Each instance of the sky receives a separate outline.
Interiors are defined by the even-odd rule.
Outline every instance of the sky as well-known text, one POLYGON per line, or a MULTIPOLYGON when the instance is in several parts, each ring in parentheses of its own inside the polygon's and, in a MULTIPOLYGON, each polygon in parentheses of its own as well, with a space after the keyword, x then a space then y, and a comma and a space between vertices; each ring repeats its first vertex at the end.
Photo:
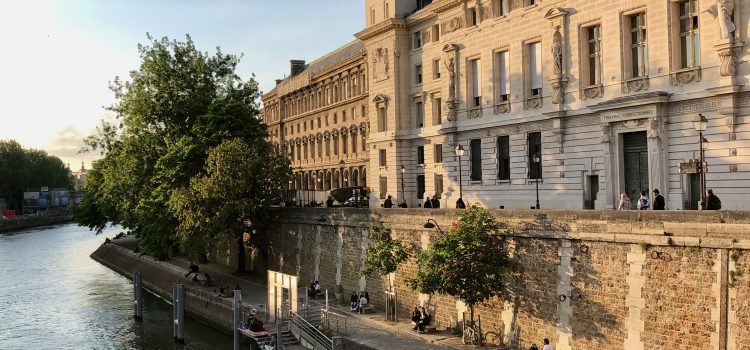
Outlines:
POLYGON ((14 139, 25 147, 42 149, 61 158, 76 171, 84 160, 87 169, 100 154, 78 154, 85 137, 94 133, 101 120, 114 120, 114 115, 103 108, 115 102, 108 85, 117 75, 128 80, 128 73, 139 66, 137 43, 146 43, 146 35, 183 40, 188 33, 201 51, 213 53, 218 45, 224 53, 245 54, 236 72, 246 80, 254 74, 263 91, 269 91, 278 79, 289 73, 289 59, 303 59, 309 62, 353 40, 353 35, 364 27, 364 0, 81 0, 0 0, 0 140, 14 139))

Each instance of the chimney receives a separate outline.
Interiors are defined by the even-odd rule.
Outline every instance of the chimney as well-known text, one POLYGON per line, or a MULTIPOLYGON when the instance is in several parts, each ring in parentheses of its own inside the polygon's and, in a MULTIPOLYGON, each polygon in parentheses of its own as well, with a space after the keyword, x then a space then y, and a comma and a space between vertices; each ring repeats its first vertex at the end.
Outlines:
POLYGON ((291 72, 291 76, 293 77, 304 71, 305 67, 305 61, 303 60, 290 60, 291 72))
POLYGON ((276 79, 275 81, 277 86, 284 80, 282 79, 276 79))

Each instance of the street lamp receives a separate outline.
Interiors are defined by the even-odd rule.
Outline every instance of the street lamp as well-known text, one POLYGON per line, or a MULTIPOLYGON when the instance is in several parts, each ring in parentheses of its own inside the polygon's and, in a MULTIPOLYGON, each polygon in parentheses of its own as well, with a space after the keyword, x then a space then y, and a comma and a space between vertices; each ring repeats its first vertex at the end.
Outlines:
POLYGON ((430 229, 431 228, 437 228, 438 232, 442 234, 443 234, 443 232, 440 227, 439 225, 434 219, 430 218, 429 218, 425 224, 423 224, 423 227, 426 228, 430 229))
POLYGON ((532 158, 533 163, 536 165, 536 177, 535 175, 536 183, 536 204, 535 208, 540 210, 539 193, 539 181, 541 177, 541 157, 539 153, 536 153, 532 158))
POLYGON ((288 189, 288 201, 291 202, 292 198, 292 180, 289 180, 288 183, 289 184, 288 189))
POLYGON ((705 209, 705 204, 706 198, 705 194, 706 188, 706 181, 705 172, 706 168, 704 150, 703 144, 704 142, 703 132, 707 130, 708 121, 703 115, 699 113, 697 118, 693 122, 694 129, 699 132, 699 161, 698 170, 700 186, 701 198, 699 209, 705 209))
POLYGON ((465 150, 460 144, 455 147, 455 153, 458 158, 459 170, 459 198, 462 199, 462 170, 461 157, 465 154, 465 150))
POLYGON ((401 196, 402 202, 405 202, 405 181, 404 183, 405 172, 406 170, 404 166, 402 165, 400 170, 401 174, 401 196))
POLYGON ((341 159, 338 164, 339 165, 340 173, 339 181, 340 181, 339 185, 340 187, 344 187, 343 180, 343 172, 345 165, 345 163, 343 159, 341 159))

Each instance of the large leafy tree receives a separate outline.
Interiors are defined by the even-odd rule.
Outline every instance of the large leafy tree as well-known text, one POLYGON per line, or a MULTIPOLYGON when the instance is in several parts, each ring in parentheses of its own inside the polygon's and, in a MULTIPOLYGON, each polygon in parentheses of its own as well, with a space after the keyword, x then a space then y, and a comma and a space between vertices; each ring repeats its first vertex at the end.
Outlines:
POLYGON ((388 276, 388 286, 390 291, 392 287, 390 278, 390 274, 396 271, 399 265, 408 259, 410 255, 405 245, 399 240, 394 240, 391 236, 391 229, 384 227, 370 226, 370 243, 368 247, 364 262, 364 266, 359 275, 369 277, 375 275, 388 276))
POLYGON ((187 250, 198 251, 207 248, 214 248, 213 244, 219 240, 231 239, 237 242, 239 252, 237 270, 241 272, 245 270, 245 232, 252 237, 259 221, 264 219, 274 198, 282 198, 280 190, 290 177, 289 161, 284 156, 267 150, 268 145, 261 142, 253 144, 247 143, 241 139, 234 139, 222 143, 210 151, 205 167, 206 173, 192 179, 189 187, 176 191, 168 204, 179 220, 178 235, 180 241, 187 250))
POLYGON ((515 264, 509 256, 500 231, 502 225, 485 209, 473 205, 467 209, 457 212, 458 219, 445 234, 436 236, 428 248, 417 257, 419 268, 415 276, 407 279, 407 285, 421 293, 450 295, 462 299, 470 309, 472 324, 474 319, 474 306, 495 296, 509 297, 508 282, 515 264))
POLYGON ((107 109, 117 113, 117 123, 102 123, 97 134, 86 140, 87 148, 101 151, 105 158, 94 164, 87 186, 87 196, 75 214, 79 223, 100 231, 108 224, 119 224, 138 233, 143 251, 158 257, 166 257, 180 249, 176 234, 180 222, 168 205, 175 191, 189 187, 191 178, 205 174, 204 167, 209 151, 225 140, 241 139, 250 144, 264 146, 257 149, 261 156, 274 152, 264 139, 268 135, 259 118, 258 100, 260 92, 254 78, 244 81, 234 72, 240 57, 223 53, 219 50, 213 55, 198 51, 189 35, 184 42, 148 37, 149 44, 137 46, 141 59, 140 67, 130 73, 130 80, 123 82, 118 76, 110 86, 116 97, 116 103, 107 109))
POLYGON ((74 180, 70 171, 59 157, 52 156, 41 150, 25 148, 12 139, 5 141, 0 141, 0 198, 4 198, 9 208, 21 210, 23 198, 23 192, 27 190, 37 190, 44 185, 53 188, 62 188, 73 189, 74 180))

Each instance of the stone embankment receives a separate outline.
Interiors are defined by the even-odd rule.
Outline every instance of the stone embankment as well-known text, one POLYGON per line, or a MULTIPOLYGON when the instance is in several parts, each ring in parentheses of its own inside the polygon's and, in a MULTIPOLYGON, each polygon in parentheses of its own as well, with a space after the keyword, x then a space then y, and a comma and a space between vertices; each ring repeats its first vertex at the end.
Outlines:
POLYGON ((27 229, 69 222, 73 220, 71 215, 60 215, 58 216, 26 216, 9 219, 0 219, 0 232, 4 232, 27 229))

